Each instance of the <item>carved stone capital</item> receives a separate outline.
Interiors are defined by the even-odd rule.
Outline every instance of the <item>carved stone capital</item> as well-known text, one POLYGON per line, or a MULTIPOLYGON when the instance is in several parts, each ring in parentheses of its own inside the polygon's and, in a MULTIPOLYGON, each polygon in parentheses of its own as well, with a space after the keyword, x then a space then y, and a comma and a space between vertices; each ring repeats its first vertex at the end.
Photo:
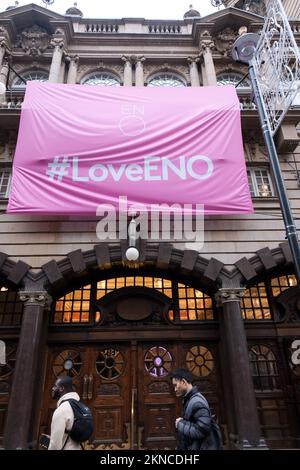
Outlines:
POLYGON ((128 65, 132 66, 131 65, 134 59, 132 56, 127 56, 123 55, 121 58, 121 59, 125 64, 125 65, 129 66, 128 65))
POLYGON ((215 293, 215 298, 218 306, 221 306, 226 303, 231 302, 238 302, 238 304, 243 297, 245 293, 246 288, 220 288, 216 294, 215 293))
POLYGON ((203 52, 211 52, 215 45, 214 41, 211 39, 204 39, 206 40, 201 40, 201 44, 200 45, 203 52))
POLYGON ((193 64, 194 62, 195 64, 199 63, 201 58, 199 57, 201 56, 189 56, 188 58, 187 56, 187 61, 189 65, 193 64))
POLYGON ((137 64, 142 65, 142 63, 146 61, 146 58, 143 56, 138 56, 136 57, 135 58, 135 64, 137 65, 139 65, 137 64))
POLYGON ((49 309, 52 302, 52 298, 47 292, 43 291, 19 291, 19 297, 22 302, 27 306, 38 306, 46 308, 44 309, 49 309))
POLYGON ((55 37, 57 38, 52 38, 50 44, 53 48, 60 50, 62 50, 64 47, 64 40, 60 37, 55 37))

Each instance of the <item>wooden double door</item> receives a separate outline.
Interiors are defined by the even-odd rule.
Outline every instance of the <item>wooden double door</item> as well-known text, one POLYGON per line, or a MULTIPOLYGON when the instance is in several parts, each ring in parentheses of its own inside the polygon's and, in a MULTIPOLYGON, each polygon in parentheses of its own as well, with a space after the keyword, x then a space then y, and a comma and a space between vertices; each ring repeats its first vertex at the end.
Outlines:
MULTIPOLYGON (((175 342, 146 342, 130 341, 132 342, 100 343, 75 347, 68 345, 50 348, 40 430, 42 432, 49 432, 52 414, 56 404, 50 397, 51 386, 59 375, 68 374, 72 376, 75 387, 82 399, 92 410, 94 421, 94 433, 86 448, 98 449, 172 449, 176 447, 175 418, 181 415, 181 404, 174 394, 170 376, 171 371, 177 367, 190 367, 197 373, 205 362, 205 353, 210 350, 196 343, 175 342)), ((202 384, 207 391, 212 405, 217 402, 216 391, 216 375, 212 362, 207 360, 206 368, 209 373, 202 384)))

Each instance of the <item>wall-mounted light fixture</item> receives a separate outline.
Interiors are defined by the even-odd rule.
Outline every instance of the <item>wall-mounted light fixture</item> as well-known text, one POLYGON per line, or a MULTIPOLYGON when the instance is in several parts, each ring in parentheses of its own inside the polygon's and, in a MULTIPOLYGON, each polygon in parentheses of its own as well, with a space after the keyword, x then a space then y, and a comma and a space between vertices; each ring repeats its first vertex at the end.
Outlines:
POLYGON ((137 234, 136 225, 136 221, 134 217, 133 215, 128 227, 128 232, 129 246, 126 251, 125 255, 128 261, 137 261, 140 255, 139 251, 136 247, 137 234))

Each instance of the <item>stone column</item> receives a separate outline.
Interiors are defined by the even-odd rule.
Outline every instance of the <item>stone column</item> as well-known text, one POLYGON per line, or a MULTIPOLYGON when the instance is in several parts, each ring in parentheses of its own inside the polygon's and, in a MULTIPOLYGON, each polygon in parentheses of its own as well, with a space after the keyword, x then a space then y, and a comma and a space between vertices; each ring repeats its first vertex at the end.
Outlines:
MULTIPOLYGON (((0 82, 6 86, 9 72, 9 67, 7 63, 8 62, 4 62, 2 66, 1 68, 0 66, 0 82)), ((6 95, 5 93, 0 95, 0 103, 5 103, 6 101, 6 95)))
POLYGON ((145 61, 145 57, 139 57, 136 59, 135 78, 135 85, 138 86, 144 86, 144 77, 143 62, 145 61))
POLYGON ((199 62, 199 58, 197 57, 188 57, 188 61, 190 72, 191 86, 200 86, 199 74, 198 69, 197 63, 199 62))
POLYGON ((75 84, 77 80, 77 76, 79 57, 77 56, 73 56, 75 57, 70 57, 69 67, 68 71, 67 82, 69 84, 75 84))
POLYGON ((217 294, 217 299, 224 309, 220 314, 220 334, 227 357, 223 359, 227 361, 230 375, 232 394, 232 406, 234 413, 236 432, 235 440, 239 449, 259 448, 266 448, 264 440, 260 438, 261 434, 256 401, 249 361, 247 341, 241 311, 240 302, 245 290, 244 288, 220 288, 217 294))
POLYGON ((212 51, 213 46, 214 48, 214 42, 210 39, 204 39, 201 41, 201 45, 203 56, 205 72, 207 85, 213 86, 217 85, 217 82, 215 68, 213 60, 212 51))
POLYGON ((49 82, 58 83, 60 78, 61 70, 62 59, 64 50, 64 42, 60 39, 54 39, 51 43, 54 47, 54 48, 51 65, 49 75, 49 82))
POLYGON ((202 80, 203 86, 208 86, 206 74, 205 70, 205 66, 203 62, 201 64, 201 70, 202 80))
POLYGON ((132 86, 132 67, 131 58, 126 56, 123 56, 122 59, 124 62, 124 86, 132 86))
POLYGON ((1 40, 3 41, 0 40, 0 71, 3 63, 4 56, 6 51, 6 45, 5 41, 1 40))
POLYGON ((44 356, 46 347, 46 334, 48 326, 48 311, 51 301, 51 299, 45 291, 20 291, 20 298, 24 303, 24 309, 20 336, 12 386, 8 408, 3 443, 5 449, 26 449, 30 447, 30 443, 36 439, 37 429, 34 430, 37 413, 40 409, 39 394, 43 377, 44 356))

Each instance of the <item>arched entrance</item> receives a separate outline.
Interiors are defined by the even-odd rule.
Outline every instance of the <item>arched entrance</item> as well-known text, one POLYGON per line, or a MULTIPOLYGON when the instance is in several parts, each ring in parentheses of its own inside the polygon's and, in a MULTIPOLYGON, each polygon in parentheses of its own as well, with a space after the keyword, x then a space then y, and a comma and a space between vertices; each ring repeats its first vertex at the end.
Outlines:
POLYGON ((212 298, 197 289, 172 280, 148 275, 134 275, 92 282, 58 299, 52 313, 52 321, 48 339, 48 354, 40 432, 48 432, 55 403, 50 397, 50 389, 57 376, 67 373, 73 377, 75 386, 82 398, 92 409, 95 423, 93 436, 87 447, 94 449, 170 449, 176 448, 175 420, 181 413, 181 403, 174 395, 170 378, 171 371, 179 366, 190 369, 199 388, 207 397, 221 424, 225 424, 221 398, 222 386, 218 356, 219 340, 218 327, 214 314, 214 308, 212 298), (88 322, 85 315, 88 310, 87 301, 91 314, 88 322))

